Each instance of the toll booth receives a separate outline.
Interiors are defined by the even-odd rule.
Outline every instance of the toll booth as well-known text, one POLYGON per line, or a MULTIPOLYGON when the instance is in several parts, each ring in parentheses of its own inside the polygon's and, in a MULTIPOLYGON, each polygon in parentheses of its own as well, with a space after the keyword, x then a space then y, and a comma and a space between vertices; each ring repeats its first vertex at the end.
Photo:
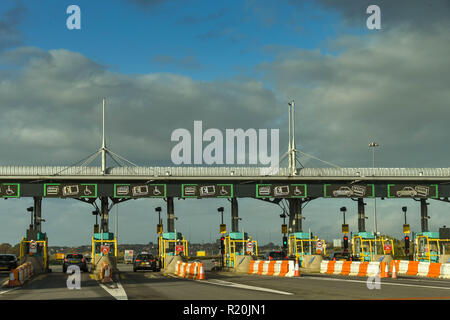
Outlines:
POLYGON ((414 260, 424 262, 431 262, 440 263, 440 255, 450 255, 450 239, 440 239, 439 232, 423 232, 415 234, 414 244, 415 242, 414 255, 414 260))
POLYGON ((352 239, 352 243, 353 257, 360 261, 367 262, 374 261, 374 255, 394 255, 394 247, 393 240, 388 238, 380 237, 375 237, 374 233, 368 232, 359 232, 358 234, 354 235, 352 239))
POLYGON ((237 256, 243 256, 245 255, 258 256, 257 241, 250 238, 246 232, 232 232, 225 236, 224 243, 225 241, 225 254, 224 252, 225 267, 231 268, 235 268, 236 264, 236 260, 237 256))
POLYGON ((113 233, 94 233, 92 240, 92 245, 91 260, 92 270, 95 270, 95 264, 101 256, 109 256, 110 260, 114 265, 114 267, 117 267, 117 239, 115 238, 113 233))
POLYGON ((291 257, 295 257, 299 262, 299 266, 302 267, 303 265, 303 255, 315 255, 317 254, 322 255, 326 255, 326 251, 325 240, 322 240, 317 237, 311 238, 311 234, 307 232, 298 232, 289 234, 288 249, 288 255, 291 257))
POLYGON ((41 257, 43 262, 43 269, 48 271, 48 239, 45 233, 37 232, 36 235, 37 240, 27 238, 23 237, 20 243, 19 264, 25 263, 27 257, 41 257))
POLYGON ((181 233, 177 232, 178 233, 172 232, 166 232, 168 233, 163 233, 159 235, 158 242, 158 254, 160 258, 160 262, 161 268, 165 268, 166 256, 174 256, 179 255, 183 256, 188 257, 188 242, 181 233))

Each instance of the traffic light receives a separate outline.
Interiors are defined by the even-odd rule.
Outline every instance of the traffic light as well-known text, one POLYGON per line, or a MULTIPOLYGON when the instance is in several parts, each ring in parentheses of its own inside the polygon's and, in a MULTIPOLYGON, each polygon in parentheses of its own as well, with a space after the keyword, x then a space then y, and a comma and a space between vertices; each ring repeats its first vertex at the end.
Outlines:
POLYGON ((409 252, 410 241, 409 236, 405 236, 404 238, 405 244, 405 254, 408 254, 409 252))
POLYGON ((286 249, 287 249, 288 244, 288 240, 287 236, 283 236, 283 248, 286 249))
POLYGON ((225 237, 222 236, 221 238, 221 242, 220 247, 222 256, 224 253, 225 255, 225 242, 224 244, 225 237))
POLYGON ((348 250, 348 236, 344 236, 343 238, 344 250, 348 250))

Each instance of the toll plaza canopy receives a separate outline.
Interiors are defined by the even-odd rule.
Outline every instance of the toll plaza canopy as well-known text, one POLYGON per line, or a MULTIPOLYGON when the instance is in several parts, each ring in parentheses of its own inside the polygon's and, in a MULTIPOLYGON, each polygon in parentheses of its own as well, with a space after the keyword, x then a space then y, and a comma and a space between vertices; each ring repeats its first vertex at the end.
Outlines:
POLYGON ((44 197, 93 198, 102 197, 127 198, 153 197, 162 198, 166 197, 195 198, 211 197, 222 198, 244 197, 263 198, 368 198, 372 197, 393 198, 431 198, 445 200, 450 196, 450 168, 298 168, 293 172, 288 168, 280 168, 267 174, 268 168, 244 167, 119 167, 107 168, 106 173, 102 174, 101 167, 89 166, 70 167, 60 166, 0 166, 0 197, 6 198, 39 196, 44 197))

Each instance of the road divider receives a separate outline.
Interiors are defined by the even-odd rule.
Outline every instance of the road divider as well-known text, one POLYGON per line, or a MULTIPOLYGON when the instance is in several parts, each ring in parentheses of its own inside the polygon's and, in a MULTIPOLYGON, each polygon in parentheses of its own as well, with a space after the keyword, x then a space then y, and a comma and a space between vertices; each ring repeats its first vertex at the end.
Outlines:
MULTIPOLYGON (((250 262, 249 267, 248 274, 265 275, 269 276, 292 277, 296 276, 295 263, 293 260, 272 260, 268 261, 262 260, 254 260, 250 262)), ((298 263, 297 266, 297 276, 301 275, 298 269, 298 263)))
MULTIPOLYGON (((397 273, 400 275, 414 276, 431 278, 450 279, 450 263, 438 263, 426 262, 412 261, 398 260, 394 260, 393 263, 398 271, 397 273)), ((392 264, 391 267, 392 270, 392 264)))
POLYGON ((175 271, 175 275, 184 278, 196 280, 204 280, 205 276, 203 267, 203 263, 197 262, 188 263, 186 262, 177 261, 175 271))
POLYGON ((320 273, 323 274, 348 276, 373 277, 379 274, 380 278, 396 278, 396 275, 413 276, 433 278, 450 279, 450 264, 446 264, 425 262, 398 260, 393 260, 390 262, 368 262, 346 261, 322 261, 320 267, 320 273))
POLYGON ((26 262, 15 269, 11 270, 10 273, 8 285, 11 287, 19 286, 23 285, 26 281, 30 279, 34 273, 32 264, 30 262, 26 262))

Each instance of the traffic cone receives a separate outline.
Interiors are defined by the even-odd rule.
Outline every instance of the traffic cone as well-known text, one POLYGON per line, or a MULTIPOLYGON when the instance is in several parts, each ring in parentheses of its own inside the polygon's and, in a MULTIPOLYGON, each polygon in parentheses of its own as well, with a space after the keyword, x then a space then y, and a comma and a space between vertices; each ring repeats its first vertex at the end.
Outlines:
POLYGON ((111 275, 111 270, 109 264, 106 264, 104 267, 104 276, 102 281, 103 283, 112 282, 111 275))
POLYGON ((389 270, 389 266, 387 262, 386 264, 385 271, 385 277, 388 278, 389 278, 390 274, 389 270))
POLYGON ((397 278, 396 271, 395 262, 393 262, 393 268, 392 275, 392 279, 396 279, 397 278))
POLYGON ((203 263, 200 263, 200 271, 198 280, 204 280, 205 278, 205 276, 203 268, 203 263))
POLYGON ((294 277, 298 277, 300 276, 300 272, 299 268, 298 259, 296 259, 295 267, 294 272, 294 277))

